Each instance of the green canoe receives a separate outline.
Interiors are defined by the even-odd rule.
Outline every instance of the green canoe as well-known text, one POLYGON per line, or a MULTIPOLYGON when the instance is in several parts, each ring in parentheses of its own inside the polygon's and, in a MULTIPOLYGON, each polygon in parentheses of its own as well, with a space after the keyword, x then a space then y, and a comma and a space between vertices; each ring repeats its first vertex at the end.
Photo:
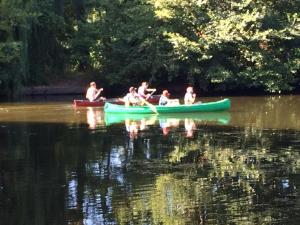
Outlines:
POLYGON ((158 106, 150 105, 150 107, 146 105, 144 106, 134 106, 126 107, 123 105, 118 105, 109 103, 105 103, 104 110, 105 113, 133 113, 138 114, 169 113, 182 113, 199 112, 203 112, 224 111, 230 109, 230 100, 228 99, 224 99, 219 101, 213 102, 202 103, 198 103, 191 105, 187 105, 165 106, 158 106))

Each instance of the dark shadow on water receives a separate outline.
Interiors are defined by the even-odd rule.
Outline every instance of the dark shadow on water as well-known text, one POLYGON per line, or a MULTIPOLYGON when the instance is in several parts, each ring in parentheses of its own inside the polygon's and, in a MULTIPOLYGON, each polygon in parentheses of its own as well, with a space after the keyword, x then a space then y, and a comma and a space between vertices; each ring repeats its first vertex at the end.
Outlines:
MULTIPOLYGON (((232 109, 228 112, 200 114, 158 115, 139 116, 133 115, 111 116, 103 114, 103 108, 74 108, 70 102, 1 103, 0 108, 0 220, 8 224, 134 224, 142 223, 151 224, 192 224, 196 223, 209 224, 299 224, 299 160, 300 141, 299 96, 271 97, 260 98, 254 97, 232 98, 232 109)), ((214 100, 212 97, 202 101, 214 100)))
POLYGON ((7 221, 7 224, 81 224, 98 224, 105 223, 116 224, 143 221, 159 222, 164 224, 171 220, 175 223, 189 224, 199 220, 209 224, 238 224, 246 221, 253 224, 270 223, 285 224, 297 224, 299 219, 299 169, 300 131, 289 130, 250 129, 215 123, 194 121, 190 118, 181 119, 168 117, 159 119, 145 125, 143 130, 139 130, 133 139, 128 132, 125 121, 107 126, 97 126, 93 129, 84 121, 78 123, 0 122, 0 221, 7 221), (164 119, 169 119, 169 132, 165 136, 160 122, 164 119), (187 135, 187 127, 194 131, 192 136, 187 135))

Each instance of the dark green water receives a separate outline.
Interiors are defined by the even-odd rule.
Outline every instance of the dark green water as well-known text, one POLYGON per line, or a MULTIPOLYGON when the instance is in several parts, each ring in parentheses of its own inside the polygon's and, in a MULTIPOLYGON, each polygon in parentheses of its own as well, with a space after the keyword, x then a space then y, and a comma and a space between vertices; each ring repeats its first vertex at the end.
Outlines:
POLYGON ((275 97, 246 97, 232 98, 232 108, 229 112, 198 114, 120 118, 111 117, 104 114, 101 108, 73 108, 69 102, 45 102, 4 104, 0 102, 0 225, 20 224, 24 225, 97 224, 262 224, 300 224, 300 96, 277 96, 275 97))

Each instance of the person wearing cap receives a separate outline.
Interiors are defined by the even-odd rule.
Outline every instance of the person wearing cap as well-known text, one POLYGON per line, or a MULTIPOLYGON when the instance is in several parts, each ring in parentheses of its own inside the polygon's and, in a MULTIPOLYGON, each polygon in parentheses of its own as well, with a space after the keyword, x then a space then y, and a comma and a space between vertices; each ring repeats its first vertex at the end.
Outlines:
POLYGON ((162 93, 162 94, 159 100, 159 105, 163 106, 168 104, 169 100, 169 95, 170 95, 168 91, 169 90, 164 90, 162 93))
POLYGON ((140 96, 137 94, 136 89, 137 88, 131 87, 129 88, 129 92, 125 97, 124 96, 125 106, 134 105, 139 105, 141 102, 140 96))
POLYGON ((147 99, 152 95, 149 93, 146 92, 153 92, 153 93, 157 90, 155 89, 151 89, 147 87, 149 86, 147 82, 144 81, 138 89, 138 95, 142 98, 146 100, 147 99))
POLYGON ((189 86, 191 87, 189 87, 186 89, 186 93, 184 97, 184 104, 187 105, 191 105, 195 102, 196 96, 196 95, 193 90, 193 87, 189 86))
MULTIPOLYGON (((91 83, 90 81, 90 86, 87 90, 86 94, 86 98, 91 102, 92 102, 96 101, 99 96, 103 90, 103 88, 97 89, 96 84, 93 80, 91 83)), ((103 100, 106 99, 102 97, 98 100, 103 100)))

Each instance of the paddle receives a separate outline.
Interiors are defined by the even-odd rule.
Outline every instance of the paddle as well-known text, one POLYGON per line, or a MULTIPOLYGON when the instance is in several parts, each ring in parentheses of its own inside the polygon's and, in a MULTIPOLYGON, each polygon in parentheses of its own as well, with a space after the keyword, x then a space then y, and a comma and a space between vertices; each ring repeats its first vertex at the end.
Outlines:
POLYGON ((123 98, 108 98, 110 99, 106 99, 106 103, 107 102, 118 104, 122 102, 123 104, 125 102, 123 98))
POLYGON ((147 100, 151 97, 156 90, 157 89, 153 89, 153 90, 150 94, 146 99, 147 100))
POLYGON ((104 101, 107 99, 105 97, 101 97, 100 95, 103 90, 103 88, 102 88, 98 90, 97 89, 97 93, 95 97, 94 101, 104 101))
POLYGON ((145 100, 147 99, 142 99, 142 103, 144 103, 148 106, 149 106, 150 109, 156 114, 158 114, 156 107, 147 101, 145 100))
POLYGON ((158 114, 156 107, 147 101, 147 99, 149 99, 153 94, 156 90, 157 89, 153 89, 153 90, 150 94, 146 99, 142 99, 142 105, 145 104, 148 106, 149 106, 150 109, 156 114, 158 114))

